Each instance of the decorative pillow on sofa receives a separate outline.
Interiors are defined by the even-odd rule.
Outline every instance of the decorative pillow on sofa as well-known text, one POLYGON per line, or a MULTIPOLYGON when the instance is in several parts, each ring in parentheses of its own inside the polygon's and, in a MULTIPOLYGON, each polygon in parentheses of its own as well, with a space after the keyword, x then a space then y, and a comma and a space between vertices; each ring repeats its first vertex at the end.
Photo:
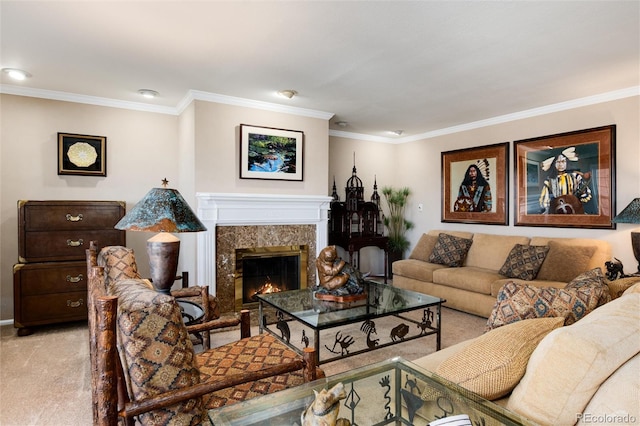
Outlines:
POLYGON ((512 278, 519 278, 525 280, 532 280, 537 277, 538 272, 544 261, 549 248, 548 246, 533 246, 516 244, 511 251, 499 272, 502 275, 512 278))
MULTIPOLYGON (((194 385, 200 382, 200 374, 196 364, 193 347, 184 324, 180 308, 173 297, 149 289, 143 280, 129 279, 118 281, 110 288, 118 298, 118 319, 117 326, 119 351, 124 370, 126 385, 135 400, 143 399, 171 390, 194 385)), ((202 412, 202 398, 195 398, 187 401, 141 415, 139 420, 143 424, 200 424, 202 412)))
POLYGON ((513 282, 506 283, 498 292, 496 303, 488 319, 485 330, 490 330, 511 323, 525 319, 548 317, 565 317, 565 326, 574 323, 596 308, 599 304, 604 292, 609 292, 604 284, 594 280, 592 285, 584 285, 577 288, 562 289, 551 287, 537 287, 526 284, 520 284, 513 282))
POLYGON ((429 262, 454 267, 458 267, 462 265, 472 243, 472 239, 462 238, 443 233, 440 233, 437 241, 429 258, 429 262))
POLYGON ((596 251, 596 247, 590 246, 579 246, 564 244, 554 241, 548 241, 549 251, 537 275, 537 279, 549 281, 569 282, 588 269, 591 258, 596 251))
POLYGON ((436 369, 435 373, 489 400, 497 399, 508 394, 518 383, 525 373, 527 364, 530 356, 538 344, 550 331, 563 325, 564 319, 559 318, 540 318, 521 321, 504 326, 486 333, 476 339, 469 345, 446 360, 436 369))
POLYGON ((411 259, 421 260, 422 261, 429 262, 429 258, 432 253, 438 239, 438 237, 431 235, 427 234, 423 234, 418 242, 412 251, 409 257, 411 259))
POLYGON ((602 305, 611 301, 611 294, 602 271, 599 267, 583 273, 578 276, 566 285, 565 289, 568 290, 574 289, 580 293, 583 293, 582 290, 587 290, 583 295, 583 300, 586 300, 586 297, 597 296, 596 292, 590 290, 593 287, 601 287, 603 291, 598 300, 597 308, 602 305))

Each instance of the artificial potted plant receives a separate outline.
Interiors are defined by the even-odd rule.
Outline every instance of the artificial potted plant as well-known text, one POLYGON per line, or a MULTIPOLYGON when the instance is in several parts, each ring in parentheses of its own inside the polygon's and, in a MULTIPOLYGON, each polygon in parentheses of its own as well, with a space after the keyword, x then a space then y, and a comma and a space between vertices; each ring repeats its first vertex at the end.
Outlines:
POLYGON ((406 232, 414 227, 413 223, 405 218, 405 209, 407 204, 407 200, 411 192, 409 188, 405 187, 398 189, 394 189, 390 187, 383 187, 382 192, 388 207, 388 214, 384 216, 384 224, 388 231, 389 242, 388 265, 389 277, 393 276, 391 266, 394 261, 400 260, 404 257, 404 253, 408 248, 410 243, 406 236, 406 232))

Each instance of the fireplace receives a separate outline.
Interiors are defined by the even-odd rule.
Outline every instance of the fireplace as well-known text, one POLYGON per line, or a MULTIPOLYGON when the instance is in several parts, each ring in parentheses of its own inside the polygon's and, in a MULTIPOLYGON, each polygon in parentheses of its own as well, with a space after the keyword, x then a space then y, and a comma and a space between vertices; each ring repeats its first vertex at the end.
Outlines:
POLYGON ((260 294, 307 288, 307 275, 308 245, 294 245, 292 246, 277 246, 244 248, 235 250, 236 265, 235 272, 235 310, 250 308, 255 308, 257 304, 256 294, 260 294))
POLYGON ((197 234, 197 261, 196 282, 209 285, 209 291, 219 298, 221 313, 237 311, 235 283, 237 260, 236 249, 278 246, 307 246, 307 260, 301 259, 301 281, 306 282, 307 288, 317 284, 315 260, 321 250, 327 245, 329 204, 332 198, 326 196, 259 194, 197 193, 198 216, 208 230, 197 234))

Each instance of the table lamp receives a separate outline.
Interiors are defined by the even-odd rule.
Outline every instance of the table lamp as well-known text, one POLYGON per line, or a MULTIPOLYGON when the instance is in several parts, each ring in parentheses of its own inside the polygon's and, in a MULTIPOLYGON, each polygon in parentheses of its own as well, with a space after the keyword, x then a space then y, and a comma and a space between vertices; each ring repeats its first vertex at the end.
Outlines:
POLYGON ((173 233, 206 231, 206 227, 200 221, 178 191, 174 189, 166 188, 168 181, 164 178, 162 182, 163 188, 152 188, 137 205, 132 209, 115 225, 115 229, 135 231, 160 232, 147 241, 147 252, 149 257, 151 281, 158 292, 168 294, 176 278, 180 245, 180 241, 173 233))
MULTIPOLYGON (((636 198, 629 203, 620 213, 613 218, 612 222, 617 223, 625 223, 640 224, 640 198, 636 198)), ((632 247, 635 258, 638 262, 638 273, 640 273, 640 232, 631 232, 631 237, 632 247)))

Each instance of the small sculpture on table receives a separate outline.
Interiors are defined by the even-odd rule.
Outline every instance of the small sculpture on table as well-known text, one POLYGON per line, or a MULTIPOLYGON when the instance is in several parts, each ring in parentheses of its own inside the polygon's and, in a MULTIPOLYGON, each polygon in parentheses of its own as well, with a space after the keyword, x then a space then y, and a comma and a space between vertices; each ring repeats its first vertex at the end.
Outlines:
POLYGON ((315 398, 311 405, 301 414, 301 422, 302 426, 350 426, 351 424, 348 419, 342 418, 338 418, 340 405, 340 401, 346 398, 346 394, 343 383, 339 382, 331 390, 323 389, 319 392, 314 390, 315 398))
POLYGON ((346 302, 365 299, 366 295, 364 289, 362 274, 348 263, 338 257, 335 244, 324 248, 316 260, 316 265, 318 273, 319 285, 316 289, 316 298, 318 299, 342 302, 346 302))

